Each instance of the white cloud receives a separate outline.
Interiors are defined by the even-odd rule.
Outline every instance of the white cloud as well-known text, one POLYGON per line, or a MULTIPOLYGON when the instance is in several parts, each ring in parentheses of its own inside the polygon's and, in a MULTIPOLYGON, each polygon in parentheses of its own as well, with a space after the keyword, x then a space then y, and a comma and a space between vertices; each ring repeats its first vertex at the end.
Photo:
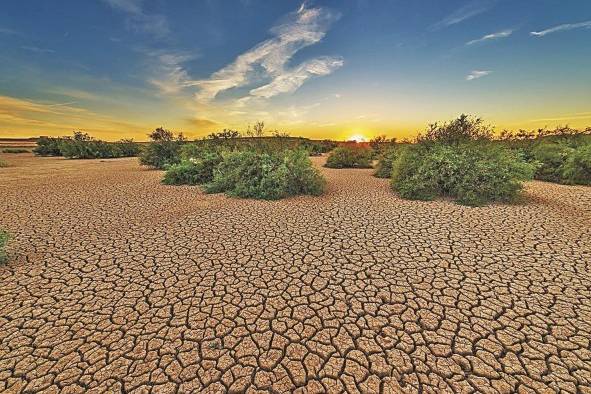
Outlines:
POLYGON ((560 25, 540 31, 534 31, 530 32, 530 35, 540 37, 553 33, 562 31, 566 31, 576 29, 591 29, 591 21, 587 21, 578 23, 570 24, 564 24, 560 25))
POLYGON ((129 28, 133 30, 150 34, 157 38, 162 38, 168 35, 170 32, 167 19, 163 15, 155 14, 147 14, 143 8, 143 0, 102 0, 104 1, 113 8, 123 12, 127 14, 127 18, 126 22, 129 28))
POLYGON ((250 92, 251 95, 258 97, 270 98, 279 94, 293 92, 303 85, 306 80, 314 76, 324 76, 329 74, 343 65, 343 59, 334 57, 321 57, 303 63, 293 69, 287 70, 277 76, 268 84, 252 90, 250 92))
POLYGON ((472 0, 443 19, 435 24, 431 28, 432 30, 436 30, 450 26, 459 23, 476 16, 489 10, 494 4, 495 0, 472 0))
POLYGON ((469 81, 484 77, 492 73, 492 71, 484 70, 475 70, 473 71, 464 78, 468 81, 469 81))
POLYGON ((148 52, 148 54, 151 58, 155 58, 158 65, 155 71, 160 77, 149 79, 149 82, 153 85, 159 88, 159 90, 166 94, 172 94, 177 93, 183 89, 186 85, 186 82, 189 78, 187 73, 182 65, 185 62, 194 58, 195 56, 179 53, 170 53, 158 51, 153 52, 148 52))
POLYGON ((219 93, 230 89, 249 85, 262 78, 272 78, 270 83, 257 89, 252 89, 251 94, 260 97, 271 97, 279 93, 295 91, 305 80, 314 75, 326 75, 342 65, 342 59, 325 57, 310 60, 292 68, 285 67, 295 53, 303 48, 320 42, 325 35, 330 25, 338 16, 323 8, 306 8, 304 3, 297 11, 288 15, 283 22, 271 29, 273 37, 262 42, 251 49, 241 54, 230 64, 212 74, 210 78, 203 80, 187 81, 186 86, 195 86, 199 88, 196 98, 200 101, 205 102, 213 100, 219 93), (256 66, 260 66, 262 73, 258 72, 256 66))
POLYGON ((495 33, 488 34, 478 39, 477 39, 467 42, 466 45, 471 45, 487 41, 500 39, 501 38, 505 38, 510 36, 513 32, 513 30, 508 29, 495 33))

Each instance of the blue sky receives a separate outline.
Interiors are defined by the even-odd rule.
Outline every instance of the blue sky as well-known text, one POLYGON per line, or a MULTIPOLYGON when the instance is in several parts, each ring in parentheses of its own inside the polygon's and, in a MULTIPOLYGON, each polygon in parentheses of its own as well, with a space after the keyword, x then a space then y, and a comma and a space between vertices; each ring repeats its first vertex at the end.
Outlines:
POLYGON ((416 1, 225 1, 103 0, 42 2, 25 0, 3 4, 0 16, 0 136, 61 135, 80 128, 107 140, 130 136, 140 139, 152 128, 162 125, 196 137, 224 127, 240 128, 261 119, 270 127, 314 138, 344 138, 359 134, 369 137, 379 134, 402 137, 414 134, 429 122, 448 119, 464 112, 479 115, 502 128, 531 128, 568 123, 580 127, 591 124, 591 1, 432 0, 416 1))

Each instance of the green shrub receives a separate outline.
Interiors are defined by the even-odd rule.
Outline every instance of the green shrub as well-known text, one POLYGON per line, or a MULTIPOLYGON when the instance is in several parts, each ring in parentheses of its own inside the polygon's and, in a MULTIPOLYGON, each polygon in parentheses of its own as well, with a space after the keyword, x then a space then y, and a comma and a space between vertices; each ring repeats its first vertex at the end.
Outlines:
POLYGON ((9 234, 5 231, 4 230, 0 230, 0 264, 5 263, 8 259, 7 252, 6 254, 5 247, 9 238, 9 234))
POLYGON ((42 137, 37 141, 38 145, 33 151, 35 154, 47 156, 62 156, 72 159, 81 159, 112 158, 137 156, 140 149, 138 144, 129 139, 124 139, 114 143, 98 140, 92 137, 88 134, 80 131, 75 131, 71 137, 61 137, 57 138, 47 137, 42 137))
POLYGON ((175 137, 173 132, 159 127, 149 134, 151 141, 148 145, 144 146, 140 154, 140 164, 152 167, 158 169, 164 169, 168 166, 180 163, 181 160, 180 155, 181 147, 185 141, 182 132, 175 137))
POLYGON ((293 195, 303 194, 318 195, 324 191, 324 180, 318 171, 313 166, 308 158, 305 150, 286 151, 281 154, 275 153, 261 153, 251 150, 228 152, 223 154, 223 161, 215 168, 213 180, 205 188, 206 192, 211 193, 224 192, 232 196, 270 200, 278 199, 293 195))
POLYGON ((325 166, 331 168, 371 168, 372 154, 372 150, 365 148, 356 148, 346 146, 348 147, 339 147, 333 150, 328 157, 325 166))
POLYGON ((2 153, 17 154, 24 153, 28 153, 29 151, 28 149, 20 148, 7 148, 2 150, 2 153))
POLYGON ((488 141, 492 139, 493 133, 493 127, 484 123, 483 119, 462 114, 456 119, 449 122, 441 123, 436 123, 430 124, 426 132, 417 136, 417 142, 422 144, 435 143, 440 143, 450 145, 460 144, 472 141, 488 141))
POLYGON ((171 165, 166 168, 166 172, 163 179, 163 184, 174 185, 196 185, 206 183, 212 181, 214 169, 221 163, 222 159, 221 154, 213 151, 207 151, 202 153, 197 157, 193 157, 183 160, 179 163, 171 165))
POLYGON ((135 157, 139 155, 141 151, 141 148, 139 144, 133 141, 133 139, 121 139, 120 141, 113 143, 116 148, 119 152, 121 157, 135 157))
POLYGON ((1 159, 0 160, 0 168, 8 167, 8 163, 5 161, 1 159))
POLYGON ((382 153, 379 157, 378 162, 376 166, 376 170, 373 175, 380 178, 390 178, 392 173, 392 168, 394 161, 398 158, 401 152, 404 149, 400 146, 393 146, 388 149, 382 153))
POLYGON ((567 158, 562 167, 562 178, 565 183, 572 184, 591 185, 591 144, 587 144, 579 147, 570 153, 567 158))
POLYGON ((450 145, 440 144, 420 145, 405 149, 393 164, 391 186, 404 198, 423 200, 431 200, 437 197, 451 197, 461 204, 477 206, 496 201, 513 201, 522 189, 522 181, 530 179, 533 174, 534 166, 524 161, 508 149, 490 144, 469 143, 450 145))
POLYGON ((574 150, 574 149, 562 144, 540 142, 534 146, 531 152, 532 158, 537 165, 537 169, 535 175, 535 179, 553 182, 562 182, 563 174, 563 167, 566 162, 568 157, 574 150))
POLYGON ((47 137, 40 137, 37 141, 37 147, 32 150, 36 155, 45 156, 62 156, 62 154, 59 146, 62 138, 47 137))

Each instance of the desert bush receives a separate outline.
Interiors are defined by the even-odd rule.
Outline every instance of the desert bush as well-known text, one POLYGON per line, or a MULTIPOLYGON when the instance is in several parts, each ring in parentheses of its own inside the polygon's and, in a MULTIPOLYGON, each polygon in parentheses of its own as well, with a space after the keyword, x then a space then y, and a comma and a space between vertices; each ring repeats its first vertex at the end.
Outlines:
POLYGON ((449 122, 439 123, 433 123, 429 125, 427 131, 417 137, 417 143, 425 144, 432 143, 440 143, 449 145, 453 145, 473 141, 487 141, 492 139, 493 133, 493 128, 484 123, 483 119, 463 114, 456 119, 449 122))
POLYGON ((389 139, 384 135, 380 135, 372 138, 369 142, 370 147, 373 151, 373 157, 378 158, 382 156, 393 147, 396 143, 396 138, 389 139))
POLYGON ((36 155, 45 156, 62 156, 62 154, 59 146, 62 138, 47 137, 40 137, 37 141, 37 146, 32 150, 36 155))
POLYGON ((0 160, 0 168, 8 167, 8 163, 5 161, 1 159, 0 160))
POLYGON ((390 178, 391 176, 393 163, 399 156, 404 148, 401 146, 394 145, 385 151, 379 156, 378 161, 374 175, 379 178, 390 178))
POLYGON ((141 148, 139 144, 133 141, 133 139, 121 139, 120 141, 113 143, 116 147, 121 155, 120 157, 134 157, 139 155, 141 151, 141 148))
POLYGON ((568 156, 575 150, 563 144, 539 142, 541 143, 536 144, 531 151, 531 157, 538 167, 535 173, 535 178, 541 180, 553 182, 562 182, 563 165, 566 163, 568 156))
POLYGON ((62 155, 67 158, 79 159, 114 158, 136 156, 139 151, 139 145, 131 140, 123 140, 113 143, 95 139, 84 133, 79 132, 72 138, 64 138, 60 140, 59 147, 62 155))
POLYGON ((2 150, 2 153, 14 154, 27 153, 30 151, 28 149, 20 148, 7 148, 2 150))
POLYGON ((159 169, 163 169, 167 166, 179 163, 181 161, 180 156, 181 147, 185 140, 181 132, 176 137, 173 132, 160 127, 149 134, 151 141, 148 145, 144 146, 140 154, 140 164, 159 169))
POLYGON ((496 201, 506 202, 515 200, 522 188, 522 181, 532 178, 534 166, 524 161, 513 152, 503 147, 479 143, 449 144, 421 144, 403 150, 393 165, 391 184, 393 189, 404 198, 423 200, 431 200, 437 197, 450 197, 456 199, 459 204, 477 206, 496 201))
POLYGON ((564 183, 571 184, 591 185, 591 144, 587 144, 579 147, 570 153, 563 164, 562 169, 562 179, 564 183))
POLYGON ((9 238, 9 234, 5 231, 4 230, 0 230, 0 264, 5 263, 8 259, 7 252, 6 254, 5 248, 9 238))
POLYGON ((372 154, 371 149, 350 147, 339 147, 331 151, 327 159, 325 166, 331 168, 371 168, 372 154))
POLYGON ((221 153, 209 150, 205 150, 204 152, 200 152, 198 156, 191 157, 183 160, 179 163, 170 165, 166 168, 166 172, 163 179, 163 184, 174 185, 195 185, 207 183, 213 180, 214 169, 221 163, 222 157, 221 153))
POLYGON ((299 194, 306 194, 317 195, 321 194, 324 188, 324 180, 320 174, 312 165, 305 150, 286 151, 281 154, 275 153, 260 153, 253 150, 227 152, 223 154, 223 161, 215 168, 212 182, 206 185, 205 190, 209 193, 216 193, 223 192, 236 197, 273 200, 299 194))

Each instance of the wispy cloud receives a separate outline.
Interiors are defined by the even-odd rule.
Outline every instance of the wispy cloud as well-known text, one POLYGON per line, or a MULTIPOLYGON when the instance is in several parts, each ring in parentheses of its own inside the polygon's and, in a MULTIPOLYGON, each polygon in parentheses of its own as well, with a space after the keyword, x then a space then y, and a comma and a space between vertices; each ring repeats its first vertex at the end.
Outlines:
POLYGON ((540 31, 534 31, 530 32, 530 35, 540 37, 553 33, 577 29, 591 29, 591 21, 586 21, 584 22, 568 24, 564 24, 560 25, 540 31))
POLYGON ((143 7, 144 0, 103 0, 111 7, 127 14, 127 18, 126 22, 128 27, 132 30, 150 34, 157 38, 162 38, 167 36, 170 32, 168 22, 165 16, 157 14, 150 14, 146 13, 143 7))
POLYGON ((466 45, 472 45, 492 40, 497 40, 497 39, 509 37, 513 32, 513 30, 509 29, 498 32, 489 34, 488 34, 478 39, 472 40, 466 43, 466 45))
POLYGON ((310 77, 316 75, 326 75, 343 65, 343 60, 338 57, 321 57, 307 61, 297 66, 291 68, 285 67, 295 53, 303 48, 321 42, 332 22, 339 17, 325 8, 306 8, 304 3, 297 11, 288 15, 283 22, 271 29, 273 37, 262 42, 246 52, 242 53, 230 64, 212 74, 210 78, 203 80, 187 81, 187 85, 199 87, 199 91, 196 95, 197 100, 205 102, 211 101, 221 92, 234 88, 250 85, 262 79, 271 79, 271 83, 249 91, 253 96, 268 98, 280 93, 292 92, 298 88, 310 77), (257 65, 261 68, 262 76, 258 69, 257 65))
POLYGON ((469 81, 481 78, 488 75, 492 73, 492 71, 486 70, 475 70, 473 71, 465 77, 466 81, 469 81))
POLYGON ((46 54, 55 53, 56 51, 52 49, 42 48, 37 47, 33 46, 21 46, 21 49, 40 54, 46 54))
POLYGON ((431 30, 436 30, 457 24, 487 11, 495 4, 495 0, 472 0, 440 21, 431 26, 431 30))
POLYGON ((177 93, 187 86, 187 82, 189 78, 187 71, 183 68, 183 63, 195 58, 195 55, 190 55, 182 53, 164 52, 157 51, 148 53, 151 58, 156 58, 158 66, 156 71, 160 77, 156 78, 152 78, 148 81, 162 92, 166 94, 172 94, 177 93))
POLYGON ((287 70, 277 76, 268 84, 249 91, 252 96, 268 98, 275 96, 279 94, 293 92, 303 85, 306 80, 314 76, 324 76, 329 74, 343 65, 343 61, 341 58, 329 57, 320 57, 303 63, 293 69, 287 70))

